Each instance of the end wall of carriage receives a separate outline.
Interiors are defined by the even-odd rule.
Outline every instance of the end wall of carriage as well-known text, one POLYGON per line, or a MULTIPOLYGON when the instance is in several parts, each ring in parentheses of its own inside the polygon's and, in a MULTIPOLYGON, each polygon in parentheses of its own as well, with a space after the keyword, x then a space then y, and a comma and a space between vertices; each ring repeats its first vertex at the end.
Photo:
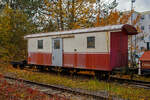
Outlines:
POLYGON ((143 55, 141 56, 139 60, 141 62, 140 65, 141 63, 141 68, 139 68, 143 70, 144 69, 150 69, 150 51, 145 51, 143 55))

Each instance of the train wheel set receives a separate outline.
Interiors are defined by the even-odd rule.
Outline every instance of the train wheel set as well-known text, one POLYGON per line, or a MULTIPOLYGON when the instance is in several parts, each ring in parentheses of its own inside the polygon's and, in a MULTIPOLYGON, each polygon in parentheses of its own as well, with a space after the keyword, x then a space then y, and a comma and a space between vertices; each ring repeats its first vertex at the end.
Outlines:
POLYGON ((116 74, 121 76, 124 75, 129 74, 131 78, 134 75, 132 74, 136 74, 138 73, 138 69, 131 69, 123 70, 125 69, 114 70, 110 72, 111 71, 103 71, 91 70, 77 69, 69 68, 59 67, 53 66, 49 66, 35 65, 27 64, 27 61, 24 60, 20 62, 11 62, 11 64, 14 68, 18 68, 22 70, 23 69, 35 69, 39 72, 49 72, 53 71, 57 73, 68 74, 72 75, 83 74, 83 73, 81 72, 85 72, 84 75, 87 75, 94 76, 98 79, 103 80, 109 80, 110 78, 110 76, 115 75, 116 75, 116 74))

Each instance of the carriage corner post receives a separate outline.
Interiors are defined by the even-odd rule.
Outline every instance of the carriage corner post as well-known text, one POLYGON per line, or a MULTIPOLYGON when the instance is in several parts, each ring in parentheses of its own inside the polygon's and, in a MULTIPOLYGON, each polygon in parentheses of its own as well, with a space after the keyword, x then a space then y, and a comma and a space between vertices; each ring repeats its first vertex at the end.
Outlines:
POLYGON ((141 75, 141 61, 139 60, 138 72, 138 75, 141 75))

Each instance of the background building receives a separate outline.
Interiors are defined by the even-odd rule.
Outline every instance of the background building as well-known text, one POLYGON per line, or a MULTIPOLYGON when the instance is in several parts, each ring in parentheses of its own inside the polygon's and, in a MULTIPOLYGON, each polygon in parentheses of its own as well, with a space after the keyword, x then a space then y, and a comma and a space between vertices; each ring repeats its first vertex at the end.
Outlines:
POLYGON ((144 51, 149 50, 150 50, 150 11, 145 11, 147 12, 134 12, 133 15, 133 19, 135 19, 139 13, 141 16, 141 17, 137 24, 136 24, 140 29, 141 32, 137 35, 132 37, 133 38, 133 42, 132 43, 133 47, 137 49, 134 49, 134 53, 140 57, 144 52, 144 51))

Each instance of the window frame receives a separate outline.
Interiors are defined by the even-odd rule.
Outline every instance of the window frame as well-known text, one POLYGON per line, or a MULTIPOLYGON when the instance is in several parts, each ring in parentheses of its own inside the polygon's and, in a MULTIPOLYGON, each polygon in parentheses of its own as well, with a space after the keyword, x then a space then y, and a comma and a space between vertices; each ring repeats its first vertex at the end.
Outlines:
POLYGON ((95 41, 95 36, 88 36, 87 39, 87 48, 90 49, 97 47, 94 45, 96 44, 95 41), (92 43, 94 44, 91 44, 92 43))
POLYGON ((141 20, 144 20, 145 19, 145 15, 142 15, 141 18, 141 20))
POLYGON ((145 30, 145 26, 141 26, 141 30, 145 31, 143 30, 145 30))
POLYGON ((57 50, 55 49, 60 49, 60 40, 56 40, 58 39, 54 40, 54 49, 57 50))
POLYGON ((37 47, 39 49, 43 49, 43 40, 38 40, 37 47))

